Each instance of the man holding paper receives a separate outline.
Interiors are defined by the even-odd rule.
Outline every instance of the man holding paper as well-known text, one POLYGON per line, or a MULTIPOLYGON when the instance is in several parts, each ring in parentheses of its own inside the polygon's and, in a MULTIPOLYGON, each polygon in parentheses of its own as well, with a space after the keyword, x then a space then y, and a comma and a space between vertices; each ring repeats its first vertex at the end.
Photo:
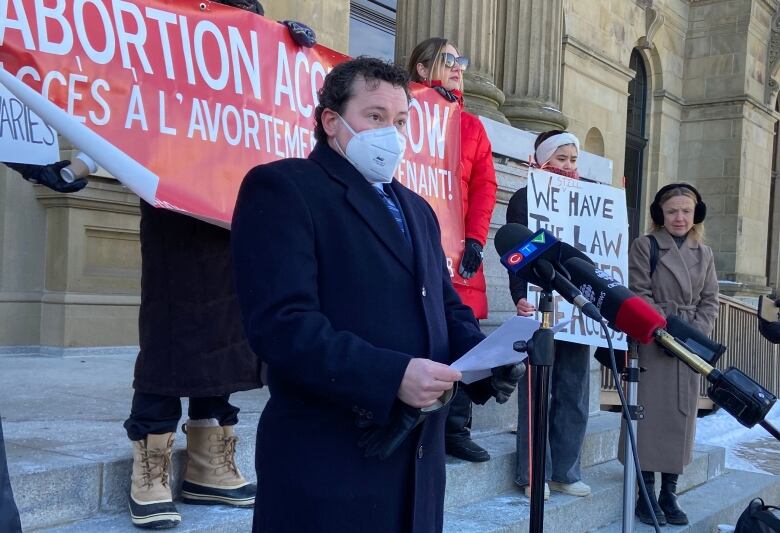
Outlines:
MULTIPOLYGON (((232 225, 235 278, 246 334, 255 353, 268 364, 268 385, 272 394, 259 422, 256 455, 258 491, 254 525, 255 532, 434 532, 442 530, 445 476, 443 427, 447 409, 424 414, 462 375, 446 365, 484 339, 471 310, 462 304, 452 286, 441 246, 439 225, 428 203, 393 179, 406 147, 405 128, 408 111, 407 73, 378 59, 362 57, 338 65, 326 76, 315 114, 316 147, 308 159, 287 159, 254 168, 246 177, 240 191, 232 225)), ((482 404, 492 396, 506 399, 518 382, 514 366, 494 369, 492 376, 467 387, 472 399, 482 404)))

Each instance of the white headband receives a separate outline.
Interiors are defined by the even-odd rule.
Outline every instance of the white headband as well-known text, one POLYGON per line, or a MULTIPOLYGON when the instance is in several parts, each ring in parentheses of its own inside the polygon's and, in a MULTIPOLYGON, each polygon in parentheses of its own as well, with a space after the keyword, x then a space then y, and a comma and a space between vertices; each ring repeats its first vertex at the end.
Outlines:
POLYGON ((565 132, 550 137, 543 141, 535 151, 535 159, 537 164, 541 166, 548 162, 558 148, 566 145, 573 144, 579 154, 579 140, 575 135, 569 132, 565 132))

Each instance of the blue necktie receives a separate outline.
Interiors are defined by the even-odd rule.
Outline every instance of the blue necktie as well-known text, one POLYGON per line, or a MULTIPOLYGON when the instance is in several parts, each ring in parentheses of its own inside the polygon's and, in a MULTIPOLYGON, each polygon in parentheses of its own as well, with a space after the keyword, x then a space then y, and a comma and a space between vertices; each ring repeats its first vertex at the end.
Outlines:
POLYGON ((394 201, 385 191, 382 184, 373 184, 374 188, 377 192, 401 231, 406 237, 406 231, 402 214, 399 208, 394 201))

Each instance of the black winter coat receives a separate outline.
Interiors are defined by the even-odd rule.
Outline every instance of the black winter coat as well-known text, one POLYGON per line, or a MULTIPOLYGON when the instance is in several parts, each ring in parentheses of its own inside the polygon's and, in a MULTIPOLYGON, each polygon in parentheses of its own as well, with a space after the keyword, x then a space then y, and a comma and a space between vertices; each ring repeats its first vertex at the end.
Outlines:
MULTIPOLYGON (((390 185, 404 215, 412 238, 409 246, 377 192, 346 160, 321 141, 307 160, 289 159, 257 167, 247 175, 240 191, 232 228, 236 283, 248 337, 256 353, 268 364, 268 385, 272 394, 259 422, 256 460, 259 483, 254 526, 255 532, 424 533, 441 532, 445 478, 443 427, 446 411, 428 417, 388 459, 365 458, 357 443, 361 434, 355 423, 358 416, 370 417, 377 425, 387 425, 409 359, 416 356, 449 363, 484 338, 470 309, 462 304, 452 286, 440 243, 440 233, 434 213, 424 200, 395 181, 390 185), (264 257, 262 250, 275 250, 273 262, 264 257)), ((488 395, 472 398, 484 404, 488 395)))
POLYGON ((141 200, 141 219, 140 228, 142 264, 141 304, 139 318, 140 351, 136 361, 134 387, 139 392, 178 397, 200 397, 219 396, 260 387, 259 364, 244 335, 235 291, 230 252, 230 231, 188 216, 152 206, 141 200))

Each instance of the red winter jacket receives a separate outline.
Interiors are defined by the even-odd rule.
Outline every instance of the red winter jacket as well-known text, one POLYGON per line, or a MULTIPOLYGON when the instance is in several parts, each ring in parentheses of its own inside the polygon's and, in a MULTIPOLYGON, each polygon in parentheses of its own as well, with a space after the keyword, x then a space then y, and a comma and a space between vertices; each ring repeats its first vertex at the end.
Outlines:
MULTIPOLYGON (((462 110, 461 115, 461 190, 465 223, 465 238, 477 239, 484 248, 486 244, 489 226, 496 199, 497 186, 491 146, 484 127, 478 117, 462 110)), ((482 265, 476 274, 467 280, 458 275, 456 267, 453 283, 463 302, 471 308, 478 319, 488 318, 488 310, 486 291, 486 284, 482 265)))

